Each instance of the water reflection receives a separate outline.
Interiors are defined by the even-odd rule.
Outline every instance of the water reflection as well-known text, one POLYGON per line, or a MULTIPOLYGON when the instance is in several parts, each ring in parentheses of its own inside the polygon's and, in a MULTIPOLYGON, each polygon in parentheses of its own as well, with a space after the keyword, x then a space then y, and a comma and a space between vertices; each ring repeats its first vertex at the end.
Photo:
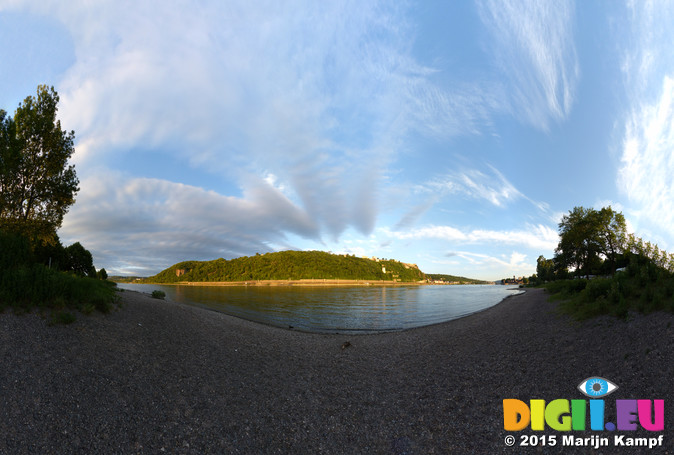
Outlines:
POLYGON ((118 287, 148 293, 157 289, 163 290, 169 300, 204 307, 257 322, 315 332, 369 332, 399 330, 447 321, 493 306, 507 296, 519 292, 502 286, 410 286, 388 287, 288 287, 242 286, 225 287, 203 286, 177 286, 122 284, 118 287))

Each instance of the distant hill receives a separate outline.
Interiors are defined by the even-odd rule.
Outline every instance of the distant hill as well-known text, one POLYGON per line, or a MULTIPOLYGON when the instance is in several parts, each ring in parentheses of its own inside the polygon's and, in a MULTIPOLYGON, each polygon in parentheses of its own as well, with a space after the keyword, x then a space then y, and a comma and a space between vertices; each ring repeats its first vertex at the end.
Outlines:
POLYGON ((487 282, 479 280, 463 277, 451 275, 441 274, 426 274, 426 278, 431 281, 441 281, 446 283, 455 284, 487 284, 487 282))
POLYGON ((369 259, 346 255, 339 255, 318 251, 284 251, 273 253, 259 254, 254 256, 237 258, 232 260, 218 259, 210 261, 188 261, 175 264, 156 275, 143 281, 151 283, 205 282, 227 282, 271 280, 332 279, 413 282, 425 280, 425 276, 415 264, 407 264, 395 260, 369 259))

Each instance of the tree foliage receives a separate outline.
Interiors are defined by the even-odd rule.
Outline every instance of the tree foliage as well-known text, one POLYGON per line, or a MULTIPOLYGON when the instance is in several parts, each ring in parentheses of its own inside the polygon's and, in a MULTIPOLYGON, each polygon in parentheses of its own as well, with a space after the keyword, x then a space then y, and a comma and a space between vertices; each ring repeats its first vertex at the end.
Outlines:
POLYGON ((560 309, 581 319, 603 314, 611 314, 626 319, 631 311, 647 312, 663 310, 674 311, 674 256, 654 245, 626 232, 625 220, 622 214, 609 207, 598 210, 576 207, 563 217, 559 225, 560 239, 554 260, 549 260, 542 256, 538 257, 536 283, 544 283, 550 293, 563 300, 560 304, 560 309), (575 268, 576 279, 568 280, 568 268, 575 268), (600 275, 589 279, 577 279, 581 276, 600 275))
POLYGON ((79 184, 74 167, 68 163, 74 151, 74 132, 65 132, 56 118, 59 97, 54 89, 41 84, 37 89, 37 97, 28 96, 18 107, 13 118, 4 111, 0 111, 0 228, 9 231, 20 232, 31 240, 38 239, 49 242, 53 240, 55 232, 61 225, 64 216, 70 206, 74 203, 79 184))
MULTIPOLYGON (((29 310, 34 307, 58 310, 65 308, 74 308, 86 313, 96 310, 107 312, 111 309, 116 298, 113 284, 80 276, 76 273, 65 273, 56 266, 55 260, 50 268, 42 262, 42 258, 32 251, 30 243, 24 236, 0 230, 0 311, 9 306, 19 310, 29 310)), ((59 242, 54 249, 61 257, 65 257, 65 252, 69 248, 63 248, 59 242)), ((87 252, 80 244, 74 244, 80 246, 69 249, 81 252, 81 256, 87 256, 87 252)))
POLYGON ((566 215, 564 215, 559 225, 560 239, 556 252, 556 261, 564 268, 574 268, 578 277, 583 271, 587 276, 600 268, 604 261, 608 263, 612 273, 615 272, 618 255, 623 252, 626 240, 626 228, 624 216, 619 212, 615 212, 610 206, 599 210, 576 207, 566 215))
POLYGON ((417 268, 394 260, 382 260, 378 261, 352 256, 336 255, 318 251, 285 251, 229 260, 221 259, 210 261, 188 261, 179 263, 146 280, 150 283, 174 283, 183 281, 204 282, 225 282, 265 280, 335 279, 360 280, 377 280, 411 282, 423 280, 425 275, 417 268))
POLYGON ((487 281, 480 280, 459 276, 444 274, 425 274, 426 278, 432 281, 443 281, 447 283, 473 284, 487 284, 487 281))
POLYGON ((13 118, 0 109, 0 311, 7 306, 25 310, 37 307, 59 311, 65 308, 75 308, 87 314, 96 309, 107 313, 115 299, 114 285, 91 279, 96 277, 91 253, 78 242, 64 249, 56 233, 69 207, 74 203, 79 183, 73 166, 67 164, 73 153, 74 132, 64 132, 56 116, 59 97, 53 88, 42 85, 37 88, 37 97, 28 96, 17 108, 13 118))
POLYGON ((546 259, 542 254, 537 260, 537 279, 543 282, 551 281, 555 279, 555 264, 554 260, 550 259, 546 259))
POLYGON ((91 253, 87 250, 78 242, 65 248, 65 256, 66 260, 64 270, 73 272, 78 276, 96 278, 97 276, 93 263, 93 259, 91 253))

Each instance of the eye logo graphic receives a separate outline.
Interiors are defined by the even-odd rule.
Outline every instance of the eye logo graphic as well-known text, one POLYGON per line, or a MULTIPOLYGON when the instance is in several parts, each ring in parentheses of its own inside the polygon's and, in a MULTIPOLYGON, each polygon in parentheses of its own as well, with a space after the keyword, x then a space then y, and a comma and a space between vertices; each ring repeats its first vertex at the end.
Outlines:
POLYGON ((618 386, 606 379, 599 377, 590 377, 582 381, 578 386, 578 390, 589 398, 599 398, 608 395, 618 389, 618 386))

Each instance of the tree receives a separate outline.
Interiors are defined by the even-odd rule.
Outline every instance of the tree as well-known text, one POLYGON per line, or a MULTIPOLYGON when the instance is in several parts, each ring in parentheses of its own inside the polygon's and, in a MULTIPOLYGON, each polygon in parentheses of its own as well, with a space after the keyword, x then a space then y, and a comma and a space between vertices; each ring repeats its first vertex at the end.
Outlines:
POLYGON ((94 278, 97 276, 96 271, 93 265, 93 259, 91 253, 87 250, 78 242, 65 248, 66 263, 64 269, 66 271, 71 271, 80 276, 86 276, 94 278))
POLYGON ((559 225, 560 239, 556 252, 556 261, 564 268, 575 268, 577 277, 583 270, 587 276, 602 265, 602 255, 611 265, 611 271, 615 273, 615 266, 618 254, 624 251, 626 226, 624 217, 622 213, 616 212, 609 206, 598 211, 590 208, 576 207, 566 215, 564 215, 559 225))
POLYGON ((61 243, 57 234, 54 234, 48 241, 40 240, 34 241, 32 246, 34 258, 36 262, 44 265, 56 270, 62 270, 67 261, 66 258, 65 248, 61 243))
POLYGON ((554 280, 555 276, 555 262, 551 259, 547 259, 541 255, 537 260, 537 277, 540 281, 545 282, 554 280))
POLYGON ((560 263, 567 267, 575 268, 577 275, 580 275, 581 269, 585 269, 587 274, 589 274, 589 264, 591 256, 597 254, 597 247, 598 241, 591 225, 590 209, 586 209, 582 207, 575 207, 568 215, 564 215, 559 225, 560 235, 560 240, 556 252, 560 263))
POLYGON ((37 89, 37 97, 28 96, 18 107, 13 118, 7 116, 6 111, 0 111, 0 229, 22 233, 32 241, 39 240, 51 242, 69 207, 74 203, 79 183, 73 165, 67 165, 74 151, 74 132, 65 132, 56 118, 59 97, 54 88, 41 85, 37 89))
POLYGON ((626 243, 626 224, 625 219, 622 213, 616 212, 609 206, 603 208, 597 213, 599 230, 598 235, 600 242, 600 251, 605 257, 610 267, 611 275, 615 274, 618 256, 624 252, 626 243))

